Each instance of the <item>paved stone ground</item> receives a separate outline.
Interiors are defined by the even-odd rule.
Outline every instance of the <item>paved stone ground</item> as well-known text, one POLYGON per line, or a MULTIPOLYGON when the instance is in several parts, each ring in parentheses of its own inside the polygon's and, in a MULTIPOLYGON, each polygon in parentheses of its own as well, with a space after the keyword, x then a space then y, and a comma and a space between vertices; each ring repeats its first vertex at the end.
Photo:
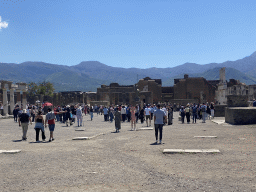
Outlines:
MULTIPOLYGON (((35 133, 33 126, 29 125, 28 141, 21 141, 21 128, 11 119, 0 119, 0 150, 22 150, 18 154, 0 154, 0 191, 119 191, 225 191, 256 191, 256 179, 255 175, 256 169, 256 125, 240 126, 234 126, 226 124, 216 124, 209 120, 204 124, 200 121, 196 124, 181 124, 178 120, 178 113, 174 113, 174 124, 170 126, 164 126, 162 145, 154 145, 155 139, 153 130, 130 131, 130 123, 122 123, 121 133, 114 133, 114 123, 104 122, 102 116, 96 116, 91 122, 88 116, 84 117, 85 125, 85 131, 75 131, 77 126, 67 127, 57 122, 54 134, 55 141, 50 142, 35 143, 35 133), (191 153, 163 154, 163 149, 219 149, 220 153, 195 154, 191 153), (104 134, 89 140, 71 140, 75 137, 90 137, 100 133, 104 134), (193 136, 217 136, 217 138, 197 138, 193 136)), ((145 127, 145 124, 138 123, 137 128, 145 127)), ((214 121, 222 121, 223 119, 217 117, 214 121)), ((45 135, 49 138, 48 128, 45 135)))

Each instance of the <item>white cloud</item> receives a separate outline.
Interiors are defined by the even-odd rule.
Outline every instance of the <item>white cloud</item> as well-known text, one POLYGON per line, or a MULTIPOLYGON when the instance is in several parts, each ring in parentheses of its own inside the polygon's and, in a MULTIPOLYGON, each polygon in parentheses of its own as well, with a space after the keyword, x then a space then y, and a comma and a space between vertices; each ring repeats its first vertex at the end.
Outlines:
POLYGON ((0 30, 3 28, 7 28, 8 27, 8 23, 4 21, 2 21, 1 15, 0 17, 0 30))

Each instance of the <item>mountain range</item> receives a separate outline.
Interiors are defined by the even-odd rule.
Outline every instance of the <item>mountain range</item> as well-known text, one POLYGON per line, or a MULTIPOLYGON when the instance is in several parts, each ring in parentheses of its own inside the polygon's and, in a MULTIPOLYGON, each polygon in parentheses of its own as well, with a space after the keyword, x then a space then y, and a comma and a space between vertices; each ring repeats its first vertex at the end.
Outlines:
POLYGON ((187 63, 171 68, 150 68, 146 69, 134 68, 126 68, 112 67, 101 63, 97 61, 84 61, 77 65, 71 66, 60 65, 41 62, 25 62, 20 64, 8 63, 0 63, 0 79, 16 82, 23 82, 27 83, 32 82, 37 82, 48 81, 54 84, 55 91, 95 91, 102 84, 109 84, 113 82, 119 83, 121 85, 129 85, 137 83, 139 79, 146 77, 162 79, 162 86, 172 86, 175 78, 183 78, 184 74, 187 74, 191 77, 203 77, 209 80, 215 80, 219 79, 219 69, 226 66, 226 79, 236 79, 248 85, 252 84, 256 84, 256 51, 252 54, 242 59, 234 61, 228 61, 221 63, 213 63, 201 65, 194 63, 187 63))

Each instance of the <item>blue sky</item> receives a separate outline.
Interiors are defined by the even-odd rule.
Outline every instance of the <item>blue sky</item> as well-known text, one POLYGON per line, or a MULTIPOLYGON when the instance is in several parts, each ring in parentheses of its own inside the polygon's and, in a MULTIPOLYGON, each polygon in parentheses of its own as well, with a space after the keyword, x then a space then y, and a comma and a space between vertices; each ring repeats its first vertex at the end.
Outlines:
POLYGON ((28 61, 41 61, 54 64, 75 65, 83 61, 98 61, 110 66, 127 68, 134 67, 140 68, 161 67, 173 67, 188 62, 203 64, 215 62, 219 63, 229 60, 236 60, 251 55, 256 49, 256 30, 255 26, 256 10, 256 0, 135 0, 8 0, 0 0, 0 62, 17 63, 28 61))

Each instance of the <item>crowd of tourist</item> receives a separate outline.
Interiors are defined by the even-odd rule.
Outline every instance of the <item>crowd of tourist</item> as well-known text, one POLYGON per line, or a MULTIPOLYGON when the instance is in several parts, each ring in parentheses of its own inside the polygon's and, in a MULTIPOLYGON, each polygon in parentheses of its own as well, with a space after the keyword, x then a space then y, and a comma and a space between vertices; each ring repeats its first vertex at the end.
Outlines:
POLYGON ((180 109, 179 108, 182 123, 184 123, 185 116, 188 124, 189 122, 190 124, 190 120, 192 116, 192 123, 196 123, 197 118, 199 120, 203 119, 202 120, 202 123, 205 123, 205 120, 208 119, 214 118, 214 104, 212 103, 209 104, 207 101, 207 103, 199 104, 193 103, 195 104, 188 104, 185 106, 181 106, 180 109))
POLYGON ((184 123, 186 117, 187 123, 195 123, 200 119, 204 124, 206 119, 214 118, 214 104, 210 103, 196 104, 188 104, 185 106, 173 104, 168 105, 144 104, 143 106, 137 105, 111 105, 107 106, 99 105, 92 106, 84 105, 71 105, 51 107, 44 107, 44 108, 33 105, 28 105, 25 107, 17 105, 13 111, 14 121, 19 123, 22 128, 23 133, 22 140, 27 140, 26 136, 29 122, 35 122, 34 128, 36 132, 36 142, 39 142, 39 138, 40 130, 42 133, 42 139, 44 142, 46 138, 45 133, 45 127, 49 126, 50 133, 49 142, 54 140, 53 134, 55 127, 55 122, 63 123, 67 126, 71 126, 77 122, 77 127, 84 126, 83 116, 89 114, 92 122, 93 119, 93 115, 102 115, 104 120, 104 121, 112 123, 114 121, 115 132, 119 132, 121 128, 121 123, 127 122, 131 124, 131 130, 136 130, 136 125, 139 121, 142 125, 145 121, 148 128, 154 124, 156 141, 158 143, 158 131, 159 133, 159 141, 161 144, 163 126, 167 124, 172 125, 173 115, 173 111, 179 111, 181 123, 184 123))

